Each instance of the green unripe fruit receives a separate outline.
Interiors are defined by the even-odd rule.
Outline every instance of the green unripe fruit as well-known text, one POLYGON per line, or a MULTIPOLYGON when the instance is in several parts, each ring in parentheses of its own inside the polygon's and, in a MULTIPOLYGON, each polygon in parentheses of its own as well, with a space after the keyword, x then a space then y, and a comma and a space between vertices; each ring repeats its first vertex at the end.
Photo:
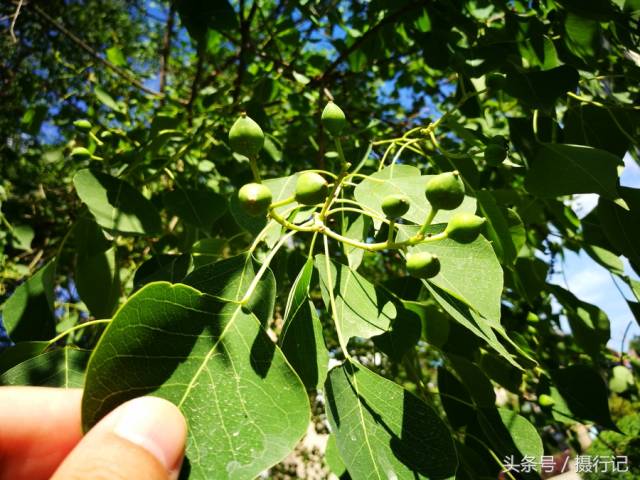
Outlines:
POLYGON ((88 120, 84 119, 81 119, 74 121, 73 124, 78 129, 87 131, 91 129, 92 127, 91 123, 88 120))
POLYGON ((250 158, 255 158, 264 145, 264 133, 258 124, 243 112, 230 129, 229 134, 229 143, 233 151, 250 158))
POLYGON ((450 219, 445 231, 448 237, 460 243, 469 243, 474 241, 480 233, 486 221, 484 218, 475 215, 467 212, 457 212, 450 219))
POLYGON ((250 183, 241 187, 238 196, 241 207, 249 214, 253 216, 265 215, 272 202, 272 194, 269 188, 262 184, 254 183, 250 183))
POLYGON ((406 268, 408 273, 412 276, 425 279, 431 278, 437 275, 440 270, 440 262, 437 256, 427 252, 419 252, 417 253, 411 253, 406 255, 406 268))
POLYGON ((555 403, 555 401, 550 395, 546 394, 540 394, 538 398, 538 402, 541 407, 546 408, 552 407, 555 403))
POLYGON ((406 214, 410 206, 410 199, 406 195, 398 194, 393 194, 384 197, 382 201, 381 206, 382 210, 386 216, 391 219, 402 217, 405 213, 406 214))
POLYGON ((484 158, 488 165, 496 166, 502 163, 506 159, 507 155, 507 150, 500 145, 496 144, 491 144, 487 146, 484 152, 484 158))
POLYGON ((434 209, 452 210, 460 206, 464 199, 464 186, 457 171, 452 172, 446 172, 435 176, 427 183, 425 191, 426 198, 434 209))
POLYGON ((333 136, 338 136, 344 129, 347 125, 345 115, 341 108, 331 101, 329 101, 322 112, 321 121, 325 129, 333 136))
POLYGON ((328 191, 328 183, 322 176, 314 172, 304 172, 298 176, 295 191, 295 200, 302 205, 315 205, 324 201, 326 198, 328 191))
POLYGON ((75 147, 71 152, 71 157, 77 160, 85 160, 91 158, 92 156, 91 152, 88 149, 84 147, 75 147))

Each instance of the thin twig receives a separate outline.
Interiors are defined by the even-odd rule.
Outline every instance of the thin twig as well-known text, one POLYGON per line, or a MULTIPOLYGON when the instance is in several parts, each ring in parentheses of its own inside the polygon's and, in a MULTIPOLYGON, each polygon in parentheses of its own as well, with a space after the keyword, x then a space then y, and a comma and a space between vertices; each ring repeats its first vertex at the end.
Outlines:
POLYGON ((340 53, 338 57, 324 72, 319 78, 312 80, 312 83, 324 84, 338 66, 347 59, 349 55, 360 48, 372 35, 376 33, 385 26, 398 20, 401 16, 418 7, 424 6, 425 2, 419 1, 414 2, 408 2, 406 6, 397 10, 383 18, 382 20, 368 30, 361 36, 350 46, 340 53))
MULTIPOLYGON (((118 67, 99 55, 94 49, 59 22, 50 16, 37 5, 33 5, 33 10, 36 14, 56 28, 61 33, 66 36, 98 62, 102 64, 114 73, 127 81, 132 85, 149 94, 156 97, 163 97, 165 95, 147 87, 141 82, 135 78, 128 72, 118 67)), ((185 104, 185 100, 178 100, 178 102, 185 104)))
POLYGON ((10 35, 14 43, 17 43, 17 38, 14 30, 16 22, 21 10, 23 4, 23 0, 19 0, 17 7, 13 16, 12 19, 10 27, 10 35))
POLYGON ((171 1, 171 5, 168 14, 165 31, 164 33, 162 51, 160 61, 159 88, 160 93, 164 94, 166 83, 166 78, 168 69, 168 65, 171 47, 171 42, 173 31, 173 27, 175 15, 175 3, 171 1))

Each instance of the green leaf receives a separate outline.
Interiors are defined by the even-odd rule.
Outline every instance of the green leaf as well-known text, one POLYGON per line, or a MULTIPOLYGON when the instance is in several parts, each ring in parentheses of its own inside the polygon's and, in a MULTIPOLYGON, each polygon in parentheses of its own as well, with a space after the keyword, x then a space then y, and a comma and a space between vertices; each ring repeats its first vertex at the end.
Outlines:
POLYGON ((33 240, 35 233, 32 227, 28 225, 15 225, 11 231, 11 235, 14 237, 13 246, 15 249, 28 251, 31 250, 31 244, 33 240))
POLYGON ((590 420, 608 429, 618 431, 617 427, 613 421, 609 410, 607 386, 601 376, 591 367, 584 365, 573 365, 552 372, 552 378, 558 390, 574 417, 585 420, 590 420))
POLYGON ((209 189, 191 189, 179 188, 175 190, 164 192, 163 197, 163 203, 169 213, 178 217, 185 222, 206 231, 210 231, 215 221, 222 217, 227 209, 226 199, 221 195, 209 189))
POLYGON ((406 354, 412 350, 416 345, 421 335, 422 325, 420 317, 413 311, 404 307, 403 303, 397 302, 395 304, 397 311, 396 317, 391 325, 390 331, 372 338, 375 346, 389 357, 395 362, 400 363, 406 354))
POLYGON ((496 336, 496 332, 500 334, 502 338, 510 342, 514 345, 511 339, 507 335, 502 326, 486 319, 473 310, 465 303, 458 298, 447 291, 426 281, 425 285, 433 297, 452 318, 461 325, 483 340, 511 364, 520 369, 522 368, 496 336))
POLYGON ((607 198, 614 199, 618 198, 617 187, 618 176, 617 167, 622 163, 620 158, 606 151, 578 145, 553 144, 549 143, 541 145, 532 164, 525 181, 525 186, 528 191, 538 196, 546 198, 579 193, 597 193, 607 198))
POLYGON ((624 209, 614 202, 601 198, 600 199, 596 210, 597 218, 600 224, 600 230, 603 231, 607 239, 615 250, 615 253, 620 253, 624 255, 633 263, 640 264, 640 245, 637 240, 640 236, 640 206, 634 202, 630 202, 633 198, 629 196, 627 192, 633 189, 626 189, 622 188, 621 192, 626 201, 630 205, 631 211, 624 209))
POLYGON ((596 148, 606 150, 619 157, 623 157, 627 151, 633 137, 640 123, 640 112, 623 108, 604 108, 593 105, 580 104, 568 110, 564 117, 564 139, 566 143, 587 145, 596 148))
POLYGON ((0 375, 0 386, 11 385, 21 385, 42 386, 64 388, 82 388, 84 383, 84 374, 86 365, 90 352, 72 347, 66 347, 42 353, 19 364, 0 375))
POLYGON ((509 214, 506 208, 498 206, 494 196, 488 190, 477 190, 476 195, 478 200, 478 204, 483 215, 487 220, 487 232, 497 256, 501 259, 503 264, 509 265, 515 262, 519 250, 514 241, 513 234, 519 235, 519 229, 525 230, 521 222, 515 223, 519 219, 515 213, 509 214))
POLYGON ((346 363, 330 372, 325 386, 327 402, 327 415, 341 456, 351 477, 355 480, 364 479, 380 479, 453 478, 457 467, 457 456, 449 430, 436 411, 415 396, 398 385, 377 375, 360 365, 346 363))
POLYGON ((30 341, 28 342, 20 342, 0 350, 0 374, 25 361, 42 353, 49 343, 45 341, 30 341))
POLYGON ((437 375, 439 396, 450 425, 456 430, 473 422, 476 416, 475 409, 468 391, 456 376, 443 367, 439 367, 437 375))
POLYGON ((593 245, 583 245, 583 248, 588 255, 595 261, 615 274, 620 275, 624 275, 624 265, 619 256, 603 248, 593 245))
MULTIPOLYGON (((362 206, 375 212, 380 216, 384 217, 381 205, 383 198, 391 194, 404 194, 410 198, 410 208, 402 218, 420 225, 425 221, 431 209, 425 195, 425 185, 434 176, 430 175, 422 175, 419 169, 410 165, 394 164, 374 173, 357 185, 354 191, 355 198, 362 206)), ((475 213, 476 203, 474 199, 466 196, 462 204, 457 210, 450 211, 442 210, 437 213, 433 223, 446 223, 451 217, 454 212, 461 211, 475 213)), ((381 220, 373 220, 377 229, 381 225, 381 220)))
MULTIPOLYGON (((503 273, 495 253, 491 245, 484 237, 480 236, 475 241, 465 244, 461 244, 450 239, 445 239, 433 242, 422 243, 409 248, 410 252, 426 251, 439 256, 441 267, 439 274, 425 282, 440 287, 464 302, 493 323, 498 324, 500 317, 500 305, 503 286, 503 273)), ((399 239, 408 238, 417 232, 416 227, 399 225, 399 239)), ((443 229, 440 227, 433 227, 427 233, 437 233, 443 229)))
POLYGON ((50 340, 55 334, 55 319, 53 314, 54 296, 54 286, 56 263, 55 258, 47 263, 17 288, 4 304, 2 310, 3 322, 9 336, 13 342, 44 340, 50 340))
MULTIPOLYGON (((182 282, 218 299, 227 302, 239 302, 246 296, 248 289, 255 277, 254 263, 251 257, 244 254, 239 255, 208 264, 191 272, 182 282)), ((258 282, 254 292, 243 307, 247 310, 253 312, 264 325, 272 319, 274 309, 276 292, 276 283, 272 270, 268 269, 258 282)))
MULTIPOLYGON (((359 215, 349 222, 343 234, 343 235, 348 238, 363 242, 365 242, 372 223, 370 217, 363 215, 359 215)), ((357 270, 361 263, 364 256, 364 250, 347 244, 343 244, 348 263, 353 270, 357 270)))
POLYGON ((110 318, 118 304, 121 292, 119 272, 116 256, 117 248, 115 246, 102 253, 93 256, 83 255, 78 256, 76 263, 75 278, 79 295, 93 316, 97 318, 110 318))
POLYGON ((508 73, 504 88, 505 92, 521 101, 532 108, 550 109, 558 98, 566 94, 566 92, 575 90, 578 84, 579 78, 579 74, 574 68, 567 65, 563 65, 552 69, 544 71, 522 72, 514 70, 508 73))
POLYGON ((127 62, 125 57, 120 48, 114 46, 107 49, 106 52, 107 59, 113 64, 117 66, 125 66, 127 62))
POLYGON ((102 231, 90 215, 86 214, 79 219, 74 228, 74 241, 76 253, 75 281, 80 297, 95 318, 110 318, 118 303, 121 293, 119 270, 116 257, 117 249, 113 244, 106 239, 102 231))
POLYGON ((592 60, 600 49, 600 25, 598 21, 586 18, 575 14, 570 11, 565 19, 564 25, 566 34, 564 39, 567 46, 574 54, 586 61, 592 60))
POLYGON ((136 271, 133 280, 134 290, 137 290, 146 284, 158 281, 164 281, 172 283, 177 283, 182 281, 187 275, 191 269, 192 265, 192 260, 189 254, 176 255, 166 254, 162 254, 150 258, 140 265, 136 271))
POLYGON ((328 438, 325 450, 324 459, 331 472, 337 477, 340 478, 347 473, 345 464, 340 455, 336 442, 335 435, 330 434, 328 438))
POLYGON ((123 107, 116 102, 102 87, 96 85, 94 88, 94 93, 98 101, 110 109, 120 113, 124 113, 123 107))
POLYGON ((136 396, 151 394, 167 399, 179 407, 187 419, 189 436, 186 453, 190 466, 190 479, 222 478, 250 479, 279 461, 290 452, 307 429, 310 414, 307 395, 302 384, 282 353, 271 341, 254 314, 248 312, 239 304, 229 303, 222 305, 210 296, 184 285, 172 285, 163 282, 148 285, 132 296, 118 312, 105 331, 89 362, 83 400, 83 424, 85 431, 118 405, 136 396))
POLYGON ((528 457, 538 459, 544 454, 543 443, 534 425, 514 411, 506 408, 484 409, 478 413, 478 419, 482 429, 502 459, 512 455, 516 458, 528 457))
POLYGON ((226 0, 220 0, 204 3, 197 0, 174 0, 174 3, 180 16, 182 23, 188 31, 190 36, 197 42, 202 43, 206 40, 206 34, 209 29, 223 31, 236 29, 238 25, 238 21, 236 13, 230 3, 226 0))
POLYGON ((608 317, 601 309, 594 305, 581 301, 569 291, 556 285, 549 286, 549 290, 563 306, 566 312, 568 321, 577 344, 593 357, 599 356, 610 337, 610 323, 608 317))
POLYGON ((106 230, 126 234, 154 235, 161 231, 161 223, 159 215, 151 202, 129 184, 121 180, 106 174, 86 169, 82 169, 74 177, 73 182, 79 197, 87 206, 98 224, 106 230))
POLYGON ((489 379, 479 367, 470 361, 462 357, 449 354, 447 357, 467 390, 473 399, 475 404, 481 407, 494 407, 496 400, 496 396, 492 385, 489 379))
POLYGON ((348 340, 353 337, 369 338, 387 332, 397 315, 397 308, 389 296, 382 290, 377 288, 362 276, 347 266, 333 261, 324 255, 315 255, 315 265, 319 273, 322 296, 327 309, 333 309, 330 295, 331 291, 335 300, 335 311, 332 312, 335 318, 336 326, 340 333, 340 343, 345 352, 348 340))
POLYGON ((314 305, 309 298, 309 287, 312 277, 314 264, 313 259, 309 258, 296 278, 292 286, 286 305, 284 316, 284 323, 280 339, 280 345, 283 352, 304 383, 307 389, 311 390, 321 388, 326 378, 329 360, 329 355, 324 342, 321 324, 314 305))

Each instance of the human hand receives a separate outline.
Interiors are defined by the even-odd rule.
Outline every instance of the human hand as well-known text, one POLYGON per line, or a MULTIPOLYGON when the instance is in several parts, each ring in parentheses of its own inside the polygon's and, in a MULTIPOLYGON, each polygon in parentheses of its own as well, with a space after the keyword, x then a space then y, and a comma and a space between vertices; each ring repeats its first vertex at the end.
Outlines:
POLYGON ((186 423, 178 408, 166 400, 154 397, 141 397, 125 403, 107 415, 83 437, 81 429, 81 390, 37 387, 0 387, 0 480, 37 480, 41 479, 66 480, 97 478, 107 480, 126 479, 173 480, 177 478, 182 463, 186 438, 186 423))

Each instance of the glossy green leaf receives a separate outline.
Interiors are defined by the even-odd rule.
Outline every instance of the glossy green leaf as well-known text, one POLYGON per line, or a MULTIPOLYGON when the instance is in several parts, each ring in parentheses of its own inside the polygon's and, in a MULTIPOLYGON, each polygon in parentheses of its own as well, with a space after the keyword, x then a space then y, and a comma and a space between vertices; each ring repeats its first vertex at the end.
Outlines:
POLYGON ((14 237, 13 246, 14 248, 27 251, 31 250, 31 244, 33 240, 35 233, 32 228, 28 225, 15 225, 11 231, 11 235, 14 237))
POLYGON ((395 478, 399 480, 420 478, 443 479, 453 478, 457 467, 457 456, 449 430, 434 409, 400 386, 379 376, 358 364, 346 363, 330 372, 325 386, 327 402, 327 413, 332 431, 335 436, 338 449, 350 475, 354 480, 395 478))
MULTIPOLYGON (((493 323, 498 324, 500 317, 500 304, 503 285, 502 270, 492 246, 484 237, 480 236, 475 241, 465 244, 461 244, 450 239, 422 243, 409 248, 409 252, 420 251, 426 251, 438 256, 441 266, 440 273, 426 282, 445 290, 464 302, 493 323)), ((408 238, 416 232, 416 227, 398 226, 401 233, 400 238, 408 238)), ((442 229, 438 227, 431 228, 428 233, 436 233, 442 229)))
POLYGON ((328 438, 325 450, 324 459, 331 472, 339 478, 343 475, 347 474, 346 467, 339 453, 335 437, 332 433, 328 438))
MULTIPOLYGON (((348 224, 343 233, 344 236, 361 242, 366 242, 368 233, 372 224, 371 218, 364 215, 359 215, 355 218, 348 222, 348 224)), ((343 244, 349 265, 353 270, 357 270, 361 263, 364 256, 364 250, 347 244, 343 244)))
POLYGON ((607 198, 613 199, 618 198, 617 188, 617 167, 622 163, 620 158, 606 151, 578 145, 554 144, 549 143, 541 146, 526 177, 525 186, 529 192, 544 198, 580 193, 597 193, 607 198))
POLYGON ((329 359, 329 354, 324 343, 322 327, 313 303, 309 298, 309 288, 314 268, 314 263, 312 259, 308 259, 293 283, 286 305, 283 328, 280 337, 280 345, 283 352, 308 389, 319 389, 324 383, 327 374, 329 359))
POLYGON ((0 375, 0 386, 7 385, 25 385, 67 388, 83 388, 85 371, 90 352, 72 347, 66 347, 60 349, 52 350, 35 356, 16 365, 0 375))
POLYGON ((87 206, 98 224, 107 230, 125 234, 154 235, 161 230, 160 217, 152 203, 139 192, 126 182, 106 174, 84 168, 76 174, 73 181, 77 193, 80 198, 87 206))
POLYGON ((348 266, 335 262, 324 255, 315 255, 315 266, 319 273, 321 290, 324 303, 327 309, 333 310, 330 292, 332 292, 335 303, 335 310, 333 314, 340 332, 340 340, 342 348, 346 350, 346 344, 351 337, 360 337, 367 338, 387 332, 397 315, 397 309, 390 297, 348 266))
POLYGON ((54 296, 54 287, 56 263, 54 258, 42 267, 16 289, 6 302, 2 306, 3 323, 10 338, 15 342, 41 340, 50 340, 55 334, 55 319, 53 314, 54 296))
POLYGON ((595 20, 587 18, 581 16, 570 12, 565 19, 564 25, 566 34, 565 41, 568 48, 575 54, 585 60, 590 60, 596 55, 601 45, 600 32, 600 24, 595 20))
MULTIPOLYGON (((362 206, 375 212, 380 216, 385 217, 381 207, 382 198, 391 194, 402 194, 408 196, 410 200, 410 208, 403 218, 416 224, 422 224, 431 210, 425 195, 425 187, 432 175, 422 175, 419 169, 410 165, 394 164, 374 173, 357 185, 354 191, 355 198, 362 206)), ((454 212, 463 211, 474 213, 476 208, 476 201, 470 197, 466 197, 461 206, 452 211, 438 211, 433 223, 445 223, 454 212)), ((375 219, 374 224, 378 227, 381 222, 375 219)))
MULTIPOLYGON (((103 334, 89 362, 83 400, 83 425, 86 430, 118 405, 134 397, 149 394, 165 398, 179 406, 188 422, 188 440, 186 452, 192 479, 226 478, 251 479, 286 456, 305 432, 309 419, 309 405, 304 387, 278 347, 274 345, 261 327, 258 318, 238 304, 232 303, 221 304, 212 297, 187 286, 160 282, 148 285, 132 296, 118 312, 103 334)), ((222 287, 228 295, 238 284, 222 287)))

